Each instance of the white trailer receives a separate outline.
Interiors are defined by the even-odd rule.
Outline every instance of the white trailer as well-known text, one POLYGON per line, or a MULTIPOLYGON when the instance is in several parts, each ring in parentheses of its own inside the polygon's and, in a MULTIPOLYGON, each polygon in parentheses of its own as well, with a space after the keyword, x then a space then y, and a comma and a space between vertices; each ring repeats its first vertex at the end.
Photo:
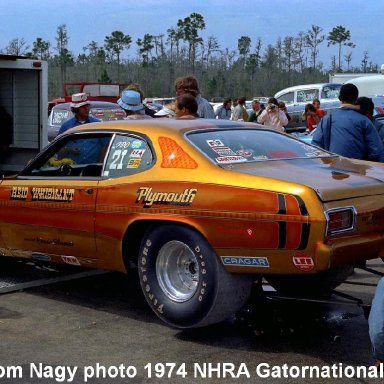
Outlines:
POLYGON ((378 96, 384 96, 384 67, 382 74, 377 75, 368 77, 359 77, 351 80, 350 83, 356 85, 359 91, 359 96, 365 96, 369 97, 378 96))
POLYGON ((345 83, 349 83, 354 79, 360 77, 369 77, 377 75, 377 73, 364 73, 366 74, 360 73, 337 73, 332 75, 331 73, 329 76, 329 83, 340 83, 344 84, 345 83))
POLYGON ((40 60, 28 59, 21 57, 5 55, 0 55, 0 106, 4 107, 12 119, 13 124, 12 141, 6 154, 0 163, 0 175, 14 173, 20 171, 30 159, 34 157, 40 150, 48 144, 47 126, 48 108, 48 67, 47 62, 40 60))

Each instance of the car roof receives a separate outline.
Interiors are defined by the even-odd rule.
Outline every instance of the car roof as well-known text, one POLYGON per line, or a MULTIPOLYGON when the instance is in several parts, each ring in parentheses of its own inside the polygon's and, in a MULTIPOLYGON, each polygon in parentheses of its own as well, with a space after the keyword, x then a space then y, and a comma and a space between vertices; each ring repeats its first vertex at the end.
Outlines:
POLYGON ((340 86, 343 84, 339 83, 315 83, 311 84, 305 84, 301 85, 293 86, 283 89, 276 93, 274 97, 278 97, 282 94, 293 91, 311 88, 321 88, 325 86, 340 86))
MULTIPOLYGON (((121 108, 117 103, 102 101, 96 101, 90 100, 88 101, 89 103, 91 108, 121 108)), ((65 102, 67 103, 60 103, 54 106, 52 109, 70 109, 70 102, 65 102)))
POLYGON ((192 131, 208 129, 219 129, 258 128, 265 129, 265 127, 259 124, 221 119, 204 119, 200 118, 192 119, 164 119, 159 118, 155 119, 148 119, 136 120, 132 119, 113 121, 107 121, 82 125, 65 132, 82 131, 100 131, 101 128, 104 131, 124 131, 131 132, 133 131, 144 134, 149 136, 165 134, 175 135, 182 134, 192 131))

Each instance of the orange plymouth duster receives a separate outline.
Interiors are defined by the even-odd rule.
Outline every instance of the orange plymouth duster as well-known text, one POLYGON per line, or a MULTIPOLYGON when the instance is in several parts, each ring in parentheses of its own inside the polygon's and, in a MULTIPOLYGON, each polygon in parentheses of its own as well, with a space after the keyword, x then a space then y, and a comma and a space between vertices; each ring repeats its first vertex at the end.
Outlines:
POLYGON ((191 119, 155 119, 135 121, 129 120, 89 124, 69 130, 55 139, 17 175, 4 178, 0 181, 0 255, 133 273, 138 273, 144 296, 155 313, 169 325, 181 328, 199 327, 222 321, 242 307, 256 281, 264 278, 279 291, 315 295, 329 293, 347 277, 354 265, 362 265, 366 260, 384 256, 384 165, 344 158, 280 133, 255 124, 221 120, 191 119))

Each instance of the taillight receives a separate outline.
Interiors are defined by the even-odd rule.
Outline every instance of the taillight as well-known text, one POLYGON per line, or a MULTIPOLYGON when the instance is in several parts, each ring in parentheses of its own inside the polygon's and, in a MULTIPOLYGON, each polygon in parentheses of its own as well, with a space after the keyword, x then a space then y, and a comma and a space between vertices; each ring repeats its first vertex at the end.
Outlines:
POLYGON ((98 117, 102 117, 104 116, 104 112, 100 111, 96 111, 95 113, 94 111, 92 115, 97 118, 98 117))
POLYGON ((326 231, 327 235, 332 235, 343 232, 350 231, 354 230, 356 222, 356 211, 354 207, 345 207, 343 208, 331 209, 326 211, 325 213, 327 220, 327 229, 326 231))

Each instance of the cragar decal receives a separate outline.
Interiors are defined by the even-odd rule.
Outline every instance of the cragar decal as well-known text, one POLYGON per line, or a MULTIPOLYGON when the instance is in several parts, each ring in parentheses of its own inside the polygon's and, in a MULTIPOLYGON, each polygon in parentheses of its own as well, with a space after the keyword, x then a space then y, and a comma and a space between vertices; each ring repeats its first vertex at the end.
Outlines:
POLYGON ((265 257, 254 257, 232 256, 223 256, 225 257, 221 257, 224 265, 240 266, 253 267, 269 267, 269 262, 267 258, 265 257))

